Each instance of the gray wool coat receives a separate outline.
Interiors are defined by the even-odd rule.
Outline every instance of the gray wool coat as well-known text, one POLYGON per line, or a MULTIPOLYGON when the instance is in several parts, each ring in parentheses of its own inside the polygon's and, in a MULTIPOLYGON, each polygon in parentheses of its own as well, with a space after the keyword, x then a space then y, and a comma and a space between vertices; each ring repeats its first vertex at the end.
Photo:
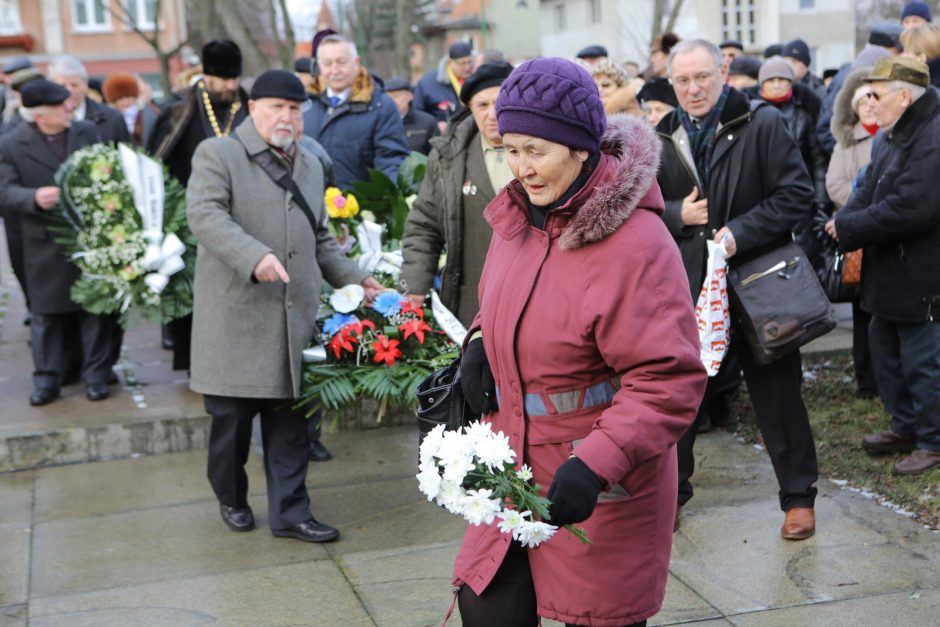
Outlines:
POLYGON ((299 397, 303 352, 313 334, 323 279, 335 287, 360 282, 368 275, 343 254, 327 227, 323 198, 323 170, 319 160, 303 148, 297 149, 293 177, 316 217, 316 232, 290 194, 278 186, 248 156, 271 149, 248 118, 234 131, 244 144, 232 136, 205 140, 197 148, 187 192, 189 226, 199 242, 195 272, 191 372, 191 389, 200 393, 231 397, 283 399, 299 397), (254 268, 267 253, 274 253, 289 274, 290 283, 254 281, 254 268))

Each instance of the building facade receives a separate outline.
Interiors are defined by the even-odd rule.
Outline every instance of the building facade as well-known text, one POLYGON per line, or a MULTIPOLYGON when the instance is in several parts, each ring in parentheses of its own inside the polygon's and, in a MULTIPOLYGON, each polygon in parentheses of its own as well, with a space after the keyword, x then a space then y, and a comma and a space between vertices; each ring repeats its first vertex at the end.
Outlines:
MULTIPOLYGON (((102 78, 117 70, 139 73, 159 91, 160 67, 151 46, 129 26, 129 20, 136 24, 140 30, 151 33, 157 21, 155 0, 0 0, 0 64, 16 56, 29 56, 38 67, 44 68, 51 57, 60 54, 72 54, 84 63, 91 77, 102 78)), ((184 0, 161 0, 160 5, 160 41, 163 49, 171 49, 187 38, 184 0)), ((179 61, 174 59, 173 71, 179 70, 179 61)))

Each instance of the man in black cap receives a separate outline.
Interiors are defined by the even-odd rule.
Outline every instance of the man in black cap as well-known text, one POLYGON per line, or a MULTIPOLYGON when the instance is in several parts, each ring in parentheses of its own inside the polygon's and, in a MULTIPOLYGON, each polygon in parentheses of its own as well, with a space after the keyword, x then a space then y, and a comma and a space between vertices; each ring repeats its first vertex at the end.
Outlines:
POLYGON ((453 119, 444 136, 433 140, 426 175, 407 219, 402 242, 404 259, 399 286, 414 304, 422 304, 433 283, 442 250, 447 249, 447 260, 442 275, 441 300, 465 325, 469 325, 479 309, 477 288, 492 232, 483 218, 483 209, 513 177, 497 126, 494 105, 502 83, 513 70, 506 61, 481 65, 464 83, 460 95, 461 102, 469 108, 453 119))
POLYGON ((806 42, 798 38, 785 43, 781 54, 790 64, 793 69, 795 77, 795 83, 802 83, 813 91, 821 101, 826 98, 826 87, 821 79, 812 73, 809 68, 811 61, 810 51, 806 42))
POLYGON ((8 97, 10 89, 10 84, 13 74, 20 70, 33 67, 32 63, 28 57, 15 57, 6 63, 2 68, 2 78, 0 78, 0 123, 6 124, 14 118, 16 111, 14 106, 10 106, 10 104, 16 105, 18 101, 15 98, 12 103, 8 102, 8 97))
POLYGON ((733 60, 745 54, 743 45, 740 41, 730 39, 722 41, 719 45, 719 49, 721 50, 724 60, 724 66, 728 67, 733 60))
POLYGON ((593 65, 608 57, 608 52, 606 48, 600 45, 591 45, 582 49, 576 54, 576 58, 580 59, 589 65, 593 65))
MULTIPOLYGON (((742 91, 754 87, 758 85, 758 78, 761 65, 761 61, 755 57, 747 55, 736 57, 729 65, 727 82, 730 86, 742 91)), ((746 92, 750 96, 751 92, 746 92)))
POLYGON ((764 49, 763 54, 764 59, 768 59, 774 56, 781 56, 783 49, 783 44, 777 43, 768 46, 764 49))
POLYGON ((385 88, 388 95, 395 103, 402 118, 406 141, 410 149, 425 155, 429 154, 431 148, 430 139, 441 134, 435 117, 425 112, 417 110, 412 106, 413 100, 413 87, 407 79, 399 77, 393 77, 385 82, 385 88))
MULTIPOLYGON (((247 93, 238 85, 242 69, 242 56, 239 48, 235 43, 225 40, 212 40, 202 49, 203 77, 162 111, 155 124, 147 146, 148 152, 161 159, 167 164, 171 174, 177 178, 183 186, 187 186, 191 171, 192 157, 198 145, 207 138, 226 136, 247 117, 247 93)), ((166 325, 164 335, 164 346, 174 350, 173 370, 188 370, 190 361, 190 341, 192 316, 185 316, 166 325)))
POLYGON ((450 46, 448 54, 440 60, 437 68, 426 73, 417 83, 414 93, 414 107, 435 116, 443 134, 447 122, 456 114, 460 107, 459 95, 463 82, 474 72, 474 57, 469 43, 461 41, 450 46))
POLYGON ((244 467, 249 452, 252 418, 260 412, 268 495, 268 522, 273 535, 320 543, 337 539, 340 531, 313 518, 305 482, 308 464, 306 409, 294 407, 300 393, 302 352, 314 333, 322 280, 335 285, 362 284, 369 302, 383 287, 344 254, 327 228, 323 205, 324 173, 320 160, 300 143, 303 126, 301 104, 309 98, 299 79, 287 70, 269 70, 255 80, 248 105, 249 116, 231 135, 211 138, 197 146, 187 196, 189 225, 199 244, 195 273, 193 353, 191 389, 204 395, 205 409, 212 417, 208 448, 208 478, 219 501, 222 520, 232 531, 250 531, 256 523, 247 501, 248 482, 244 467))
POLYGON ((29 400, 33 406, 45 405, 58 398, 67 367, 66 343, 69 327, 78 327, 81 344, 81 376, 85 383, 87 398, 94 401, 107 398, 111 363, 110 342, 113 328, 102 317, 87 313, 70 298, 70 288, 79 275, 79 268, 69 261, 49 228, 53 224, 46 213, 58 205, 60 190, 54 184, 54 176, 60 165, 73 151, 100 141, 95 124, 87 121, 72 121, 69 89, 40 77, 27 83, 21 89, 22 112, 28 123, 20 125, 0 139, 0 207, 18 212, 22 220, 26 283, 29 289, 32 313, 31 344, 35 369, 33 374, 34 390, 29 400))

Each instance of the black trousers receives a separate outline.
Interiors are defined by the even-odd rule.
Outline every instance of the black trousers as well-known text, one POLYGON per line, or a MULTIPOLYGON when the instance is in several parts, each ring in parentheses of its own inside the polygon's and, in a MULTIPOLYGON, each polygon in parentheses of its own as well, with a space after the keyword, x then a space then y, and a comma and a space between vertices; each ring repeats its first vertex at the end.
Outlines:
POLYGON ((248 478, 244 466, 248 459, 251 441, 252 418, 259 413, 267 484, 269 525, 271 529, 287 529, 312 518, 309 497, 305 484, 308 465, 308 449, 307 422, 302 409, 292 409, 290 399, 254 399, 204 395, 205 410, 212 416, 208 449, 208 479, 220 503, 230 507, 247 508, 248 478))
MULTIPOLYGON (((520 543, 513 541, 494 578, 483 594, 478 596, 469 586, 463 585, 458 594, 458 604, 463 627, 534 627, 539 623, 535 591, 526 550, 520 543)), ((623 627, 644 627, 648 623, 644 621, 623 627)), ((566 627, 573 627, 572 623, 566 623, 566 627)))
POLYGON ((31 346, 34 363, 33 381, 36 388, 59 389, 66 374, 72 364, 80 367, 81 379, 87 384, 106 384, 111 375, 111 352, 113 331, 111 322, 108 317, 95 315, 85 312, 71 312, 59 314, 33 314, 33 321, 30 328, 31 346))
MULTIPOLYGON (((801 396, 802 369, 799 351, 794 351, 768 365, 759 365, 755 361, 749 347, 741 340, 737 353, 760 429, 778 481, 780 506, 785 511, 795 507, 813 507, 817 491, 813 484, 818 480, 818 468, 814 441, 806 409, 801 396)), ((683 505, 692 498, 693 490, 690 480, 694 472, 694 458, 693 451, 696 425, 703 417, 703 411, 700 407, 696 421, 680 440, 677 447, 679 478, 678 504, 683 505)), ((710 378, 702 406, 707 407, 717 386, 710 378)), ((744 335, 733 332, 739 339, 744 335)))
POLYGON ((16 210, 10 210, 4 213, 3 219, 10 260, 13 272, 24 295, 27 311, 30 311, 30 301, 25 272, 25 260, 22 240, 23 236, 20 216, 16 210))
POLYGON ((869 342, 869 328, 872 316, 861 308, 859 299, 852 300, 853 330, 853 341, 852 350, 854 369, 859 392, 873 394, 878 394, 877 382, 873 366, 869 342))
POLYGON ((166 324, 173 342, 173 360, 172 364, 173 370, 189 370, 190 366, 190 358, 192 327, 192 314, 174 320, 166 324))

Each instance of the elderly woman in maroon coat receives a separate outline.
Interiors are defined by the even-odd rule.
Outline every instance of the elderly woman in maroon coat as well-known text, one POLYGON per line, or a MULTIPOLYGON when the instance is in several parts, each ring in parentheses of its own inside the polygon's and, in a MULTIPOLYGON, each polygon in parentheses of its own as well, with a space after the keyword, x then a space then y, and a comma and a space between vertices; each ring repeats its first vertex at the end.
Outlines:
POLYGON ((573 625, 612 627, 640 624, 659 611, 665 593, 676 503, 676 442, 693 420, 706 383, 688 284, 677 248, 659 217, 664 205, 656 179, 660 143, 641 120, 613 115, 608 124, 597 89, 587 72, 566 60, 543 58, 521 64, 504 83, 495 108, 514 179, 488 206, 484 215, 494 232, 479 288, 481 309, 471 328, 460 371, 469 403, 505 434, 551 500, 550 517, 553 524, 578 523, 594 543, 586 546, 564 531, 536 548, 525 549, 493 525, 469 526, 456 560, 454 578, 464 626, 535 626, 539 615, 573 625))

